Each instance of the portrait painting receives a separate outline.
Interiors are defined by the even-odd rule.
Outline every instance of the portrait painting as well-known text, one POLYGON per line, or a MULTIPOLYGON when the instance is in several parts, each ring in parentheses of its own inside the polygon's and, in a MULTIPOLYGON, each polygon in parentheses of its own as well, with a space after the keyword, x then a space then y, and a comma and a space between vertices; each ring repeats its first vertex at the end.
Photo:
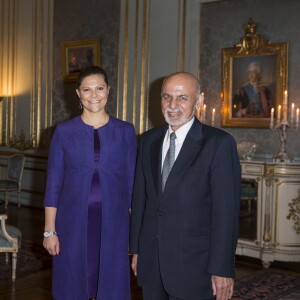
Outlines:
POLYGON ((257 56, 239 57, 233 58, 232 73, 232 105, 231 109, 233 118, 269 118, 270 116, 271 108, 275 108, 276 90, 276 55, 263 55, 257 56))
POLYGON ((222 48, 222 127, 229 127, 268 128, 270 125, 271 111, 273 107, 275 113, 274 117, 276 121, 276 108, 283 103, 284 92, 287 88, 287 77, 288 47, 288 43, 274 43, 264 40, 263 36, 256 33, 256 24, 250 21, 245 26, 245 36, 241 38, 241 42, 232 48, 222 48))
POLYGON ((100 65, 100 54, 99 39, 86 39, 88 40, 70 41, 64 42, 62 45, 63 76, 65 81, 75 81, 79 72, 84 68, 90 65, 100 65))

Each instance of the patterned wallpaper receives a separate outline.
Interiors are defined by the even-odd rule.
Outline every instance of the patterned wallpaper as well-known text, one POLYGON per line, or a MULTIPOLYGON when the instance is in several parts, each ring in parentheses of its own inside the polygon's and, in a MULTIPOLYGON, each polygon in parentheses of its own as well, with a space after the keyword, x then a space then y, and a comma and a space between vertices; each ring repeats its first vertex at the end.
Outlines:
MULTIPOLYGON (((247 23, 251 16, 258 25, 257 32, 272 42, 289 42, 289 57, 288 82, 289 98, 295 103, 296 107, 300 107, 300 61, 299 57, 300 49, 299 37, 300 33, 300 20, 297 15, 300 10, 300 1, 296 0, 224 0, 217 2, 203 3, 201 9, 201 15, 200 76, 201 82, 209 109, 216 107, 216 125, 220 127, 221 89, 221 48, 233 47, 244 34, 243 24, 247 23)), ((107 71, 111 87, 108 110, 111 114, 115 115, 117 106, 116 99, 117 95, 118 63, 119 13, 120 13, 119 0, 90 0, 80 1, 66 0, 64 1, 55 1, 54 12, 54 67, 53 90, 53 124, 72 117, 80 113, 74 83, 64 83, 62 78, 61 45, 62 41, 75 40, 100 37, 101 66, 107 71)), ((235 128, 223 128, 236 138, 237 142, 250 141, 258 144, 258 151, 269 153, 274 155, 278 153, 280 143, 277 133, 267 129, 235 128)), ((296 132, 288 131, 288 139, 287 143, 288 151, 291 156, 300 156, 300 130, 296 132)))
MULTIPOLYGON (((300 107, 300 42, 299 38, 300 34, 300 20, 299 16, 300 6, 300 1, 296 0, 225 0, 225 1, 206 3, 202 5, 201 12, 200 80, 207 100, 209 108, 215 107, 217 111, 216 118, 216 125, 220 127, 220 114, 221 102, 220 98, 221 88, 221 52, 222 48, 229 48, 234 46, 244 34, 244 30, 242 25, 247 23, 250 17, 258 24, 257 33, 261 34, 268 40, 272 42, 289 42, 288 80, 289 100, 295 103, 295 107, 300 107)), ((223 128, 233 135, 238 143, 245 141, 254 142, 258 144, 258 151, 265 153, 276 155, 278 153, 280 144, 278 134, 268 129, 234 128, 223 128)), ((287 149, 290 156, 295 156, 300 157, 300 129, 296 132, 288 131, 287 138, 287 149)))
POLYGON ((119 27, 119 14, 120 7, 119 0, 87 0, 83 1, 66 0, 62 1, 55 1, 54 6, 54 18, 53 41, 54 49, 53 53, 54 57, 53 84, 53 104, 52 108, 53 120, 53 125, 80 114, 78 97, 75 91, 77 85, 73 82, 64 83, 62 75, 62 62, 61 45, 63 41, 69 41, 96 38, 100 38, 100 54, 101 66, 107 71, 109 83, 111 87, 109 99, 109 103, 107 108, 109 112, 114 115, 116 111, 116 107, 118 66, 118 49, 119 27))

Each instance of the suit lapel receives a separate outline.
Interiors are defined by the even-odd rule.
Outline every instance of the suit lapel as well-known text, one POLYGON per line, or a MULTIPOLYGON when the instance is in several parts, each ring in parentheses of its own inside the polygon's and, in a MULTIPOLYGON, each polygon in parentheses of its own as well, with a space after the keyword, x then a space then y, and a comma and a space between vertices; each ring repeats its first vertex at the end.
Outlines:
POLYGON ((168 126, 164 126, 161 131, 153 142, 151 146, 151 161, 152 175, 155 188, 159 199, 161 198, 161 174, 162 154, 162 148, 163 142, 168 126))
POLYGON ((185 139, 179 154, 173 166, 166 183, 165 189, 163 195, 163 202, 167 198, 169 193, 174 189, 176 185, 187 169, 193 161, 196 156, 199 152, 202 147, 203 136, 202 135, 202 127, 201 123, 197 120, 195 120, 185 139))

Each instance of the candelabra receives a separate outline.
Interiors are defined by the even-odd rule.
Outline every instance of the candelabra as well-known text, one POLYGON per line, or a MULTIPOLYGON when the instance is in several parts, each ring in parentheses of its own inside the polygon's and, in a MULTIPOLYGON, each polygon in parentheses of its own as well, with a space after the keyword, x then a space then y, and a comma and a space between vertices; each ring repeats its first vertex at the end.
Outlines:
MULTIPOLYGON (((207 107, 206 104, 202 104, 204 105, 202 106, 196 110, 195 115, 200 122, 204 124, 208 124, 206 115, 207 111, 207 107)), ((213 126, 215 125, 215 117, 216 109, 214 108, 212 108, 211 115, 211 121, 210 125, 213 126)), ((202 93, 203 98, 204 98, 204 94, 202 93)))
POLYGON ((277 115, 276 125, 274 127, 274 108, 272 108, 271 113, 270 129, 278 132, 281 144, 280 145, 280 149, 278 155, 274 157, 274 162, 292 162, 292 159, 288 156, 286 143, 287 141, 287 133, 288 129, 293 130, 298 130, 299 124, 299 108, 297 108, 296 113, 296 120, 295 117, 295 107, 293 102, 290 110, 290 112, 288 108, 287 94, 287 90, 284 93, 284 99, 282 107, 283 118, 281 120, 281 105, 278 106, 277 115), (290 123, 288 120, 288 110, 290 114, 290 123))

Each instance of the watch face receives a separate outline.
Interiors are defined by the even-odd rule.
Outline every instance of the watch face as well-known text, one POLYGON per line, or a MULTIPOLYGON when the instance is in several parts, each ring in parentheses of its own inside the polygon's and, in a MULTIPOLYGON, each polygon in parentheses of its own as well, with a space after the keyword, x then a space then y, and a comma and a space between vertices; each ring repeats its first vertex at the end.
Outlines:
POLYGON ((44 232, 44 237, 49 237, 50 235, 50 233, 48 232, 44 232))

